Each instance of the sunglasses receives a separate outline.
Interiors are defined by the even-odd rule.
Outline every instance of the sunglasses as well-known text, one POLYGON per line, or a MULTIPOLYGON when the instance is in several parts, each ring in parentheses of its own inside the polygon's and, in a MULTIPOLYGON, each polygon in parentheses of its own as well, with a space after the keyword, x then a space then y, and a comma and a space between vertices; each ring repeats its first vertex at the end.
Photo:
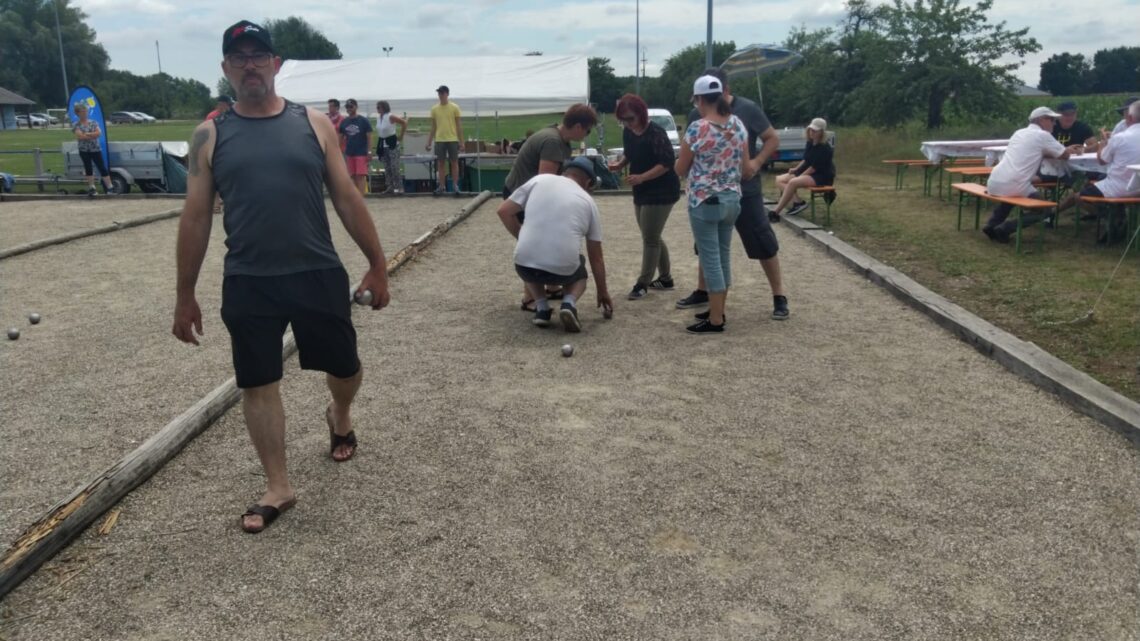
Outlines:
POLYGON ((272 57, 271 53, 264 51, 260 51, 248 54, 238 53, 227 54, 225 58, 227 62, 231 67, 238 68, 244 68, 252 62, 255 67, 263 67, 267 65, 272 57))

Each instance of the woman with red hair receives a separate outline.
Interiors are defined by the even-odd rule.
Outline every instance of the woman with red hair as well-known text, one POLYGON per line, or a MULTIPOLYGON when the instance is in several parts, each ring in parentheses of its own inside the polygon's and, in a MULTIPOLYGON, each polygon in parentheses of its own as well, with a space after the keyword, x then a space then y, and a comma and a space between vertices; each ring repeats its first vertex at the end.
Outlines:
POLYGON ((628 297, 632 301, 644 297, 649 289, 670 290, 674 288, 668 249, 662 237, 664 227, 674 205, 680 198, 680 181, 674 170, 675 154, 666 132, 661 126, 649 120, 647 106, 643 99, 633 94, 626 94, 616 103, 615 116, 623 128, 623 155, 617 162, 609 164, 609 169, 616 172, 628 166, 630 170, 626 180, 632 187, 636 219, 643 239, 643 251, 641 271, 628 297), (656 270, 658 279, 652 279, 656 270))

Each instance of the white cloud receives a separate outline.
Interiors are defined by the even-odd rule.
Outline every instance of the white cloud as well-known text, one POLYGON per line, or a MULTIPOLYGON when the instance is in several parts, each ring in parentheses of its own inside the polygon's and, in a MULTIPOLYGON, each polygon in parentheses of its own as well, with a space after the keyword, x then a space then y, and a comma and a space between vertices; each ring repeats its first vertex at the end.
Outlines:
POLYGON ((177 5, 163 0, 79 0, 78 4, 89 16, 98 13, 136 13, 156 15, 169 15, 175 13, 179 10, 177 5))

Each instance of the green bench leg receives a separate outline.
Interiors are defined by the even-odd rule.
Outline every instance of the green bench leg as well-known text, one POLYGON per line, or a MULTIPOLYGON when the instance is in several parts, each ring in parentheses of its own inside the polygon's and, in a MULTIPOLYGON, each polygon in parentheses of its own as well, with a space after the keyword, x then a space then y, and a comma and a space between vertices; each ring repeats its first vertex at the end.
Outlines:
POLYGON ((957 224, 957 231, 961 231, 961 225, 962 211, 965 192, 959 191, 958 209, 957 224))
POLYGON ((982 200, 980 197, 975 197, 975 230, 980 229, 980 208, 982 200))
POLYGON ((810 192, 810 204, 811 214, 810 214, 812 222, 815 223, 816 221, 816 213, 815 209, 816 197, 816 192, 810 192))

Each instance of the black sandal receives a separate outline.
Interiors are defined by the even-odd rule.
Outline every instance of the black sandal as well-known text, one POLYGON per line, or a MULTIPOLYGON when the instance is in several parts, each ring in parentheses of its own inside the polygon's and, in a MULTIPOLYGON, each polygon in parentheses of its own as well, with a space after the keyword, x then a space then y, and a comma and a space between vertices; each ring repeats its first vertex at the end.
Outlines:
POLYGON ((533 313, 537 311, 536 301, 532 300, 522 300, 520 307, 521 311, 533 313))
POLYGON ((276 506, 257 504, 251 505, 240 518, 240 526, 244 532, 254 534, 259 533, 267 528, 284 512, 293 507, 297 503, 295 498, 282 503, 280 506, 276 506), (249 516, 260 516, 262 519, 262 524, 260 528, 246 527, 245 518, 249 516))
POLYGON ((346 462, 354 457, 357 446, 357 441, 354 431, 350 431, 347 435, 339 435, 335 433, 334 422, 332 418, 331 404, 326 410, 326 421, 329 427, 330 439, 330 455, 336 463, 346 462), (343 459, 336 459, 334 456, 336 449, 341 446, 348 446, 351 448, 347 457, 343 459))

